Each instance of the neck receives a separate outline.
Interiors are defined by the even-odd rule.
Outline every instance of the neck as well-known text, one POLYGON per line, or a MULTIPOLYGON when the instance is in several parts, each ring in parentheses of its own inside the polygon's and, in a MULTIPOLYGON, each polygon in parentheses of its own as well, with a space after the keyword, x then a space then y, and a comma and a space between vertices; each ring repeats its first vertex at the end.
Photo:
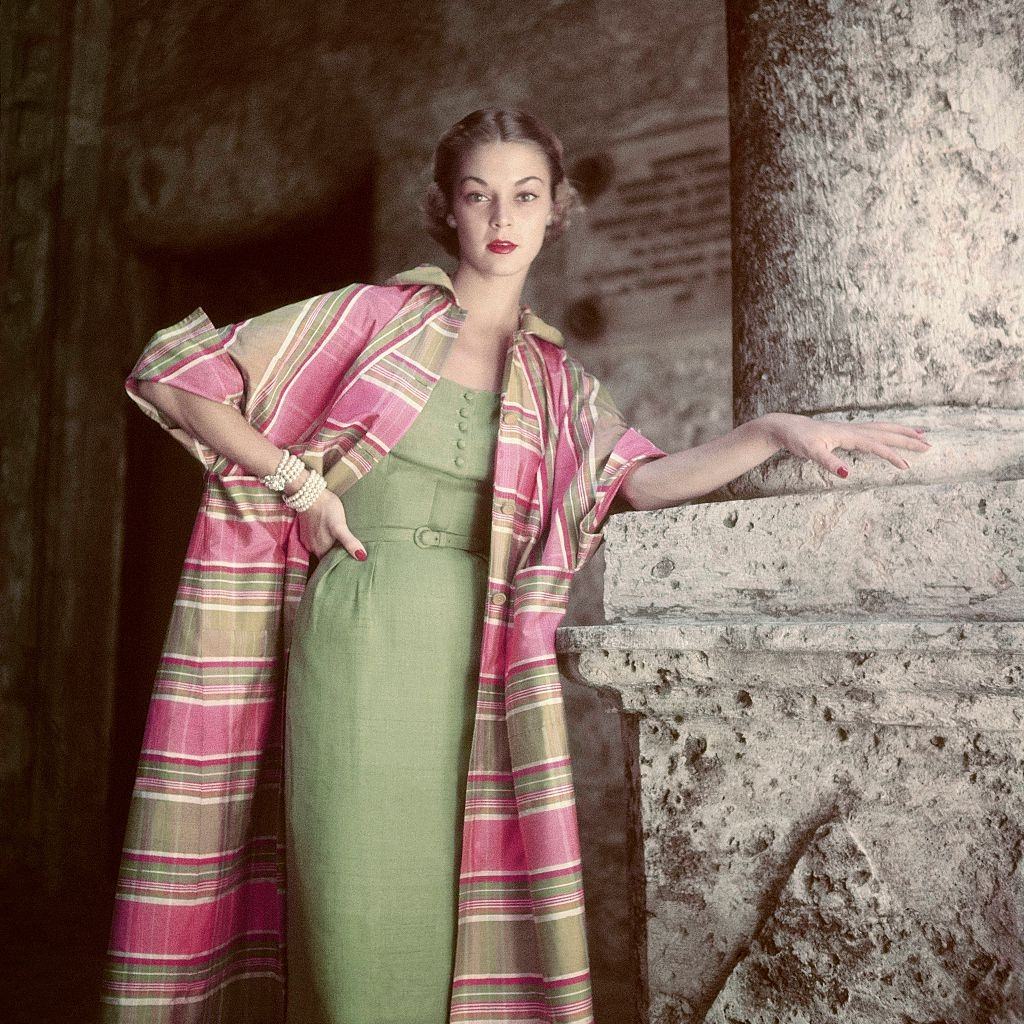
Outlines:
POLYGON ((458 299, 458 304, 468 311, 474 323, 478 328, 506 335, 514 333, 519 323, 521 295, 527 273, 504 277, 484 276, 472 267, 460 262, 451 280, 458 299))

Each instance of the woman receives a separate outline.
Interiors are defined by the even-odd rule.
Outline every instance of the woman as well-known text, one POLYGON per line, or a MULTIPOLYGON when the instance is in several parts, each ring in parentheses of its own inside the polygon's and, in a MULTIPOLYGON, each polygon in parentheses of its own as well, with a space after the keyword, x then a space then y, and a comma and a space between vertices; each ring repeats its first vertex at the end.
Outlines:
POLYGON ((600 527, 619 488, 635 509, 666 507, 709 492, 783 448, 845 476, 834 447, 871 451, 905 467, 895 448, 924 449, 919 431, 894 423, 846 425, 770 413, 698 448, 667 455, 624 422, 606 390, 565 351, 560 333, 519 303, 530 265, 546 241, 560 236, 575 200, 557 138, 523 112, 486 109, 463 118, 439 142, 427 207, 431 232, 459 262, 452 277, 429 265, 397 275, 384 286, 353 285, 218 331, 200 311, 154 336, 125 386, 138 404, 204 461, 208 481, 154 694, 121 872, 104 997, 108 1020, 347 1022, 592 1021, 578 839, 554 638, 573 576, 600 543, 600 527), (280 637, 287 665, 282 734, 273 680, 280 637), (279 735, 284 747, 283 827, 275 746, 279 735), (308 554, 322 559, 307 582, 308 554))

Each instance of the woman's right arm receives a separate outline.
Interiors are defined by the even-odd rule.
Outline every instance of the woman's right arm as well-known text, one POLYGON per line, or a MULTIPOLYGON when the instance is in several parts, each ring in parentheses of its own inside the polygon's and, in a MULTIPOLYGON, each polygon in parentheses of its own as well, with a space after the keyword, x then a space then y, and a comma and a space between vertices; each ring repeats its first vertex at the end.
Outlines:
MULTIPOLYGON (((218 402, 161 382, 142 380, 137 385, 139 393, 177 426, 198 438, 216 452, 242 467, 250 475, 261 477, 274 473, 281 461, 282 450, 250 424, 236 407, 218 402)), ((298 513, 300 541, 320 559, 337 541, 355 558, 360 550, 365 553, 362 543, 349 531, 341 498, 326 488, 307 511, 298 513)), ((286 485, 285 492, 290 495, 299 489, 309 474, 307 470, 286 485)))

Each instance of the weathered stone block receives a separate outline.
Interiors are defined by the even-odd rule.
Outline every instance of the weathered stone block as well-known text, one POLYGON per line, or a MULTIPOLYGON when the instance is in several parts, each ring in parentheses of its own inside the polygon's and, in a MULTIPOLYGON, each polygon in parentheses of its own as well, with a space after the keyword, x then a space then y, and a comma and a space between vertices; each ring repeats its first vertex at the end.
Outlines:
POLYGON ((624 710, 637 716, 640 775, 639 823, 644 852, 651 1022, 775 1022, 1016 1021, 1024 1014, 1024 873, 1024 627, 1021 623, 891 622, 624 624, 561 630, 558 646, 588 684, 621 692, 624 710))
POLYGON ((1018 620, 1024 618, 1024 481, 969 482, 778 496, 759 500, 692 504, 652 513, 628 513, 612 518, 606 529, 605 609, 609 620, 649 617, 685 619, 832 618, 937 618, 1018 620))

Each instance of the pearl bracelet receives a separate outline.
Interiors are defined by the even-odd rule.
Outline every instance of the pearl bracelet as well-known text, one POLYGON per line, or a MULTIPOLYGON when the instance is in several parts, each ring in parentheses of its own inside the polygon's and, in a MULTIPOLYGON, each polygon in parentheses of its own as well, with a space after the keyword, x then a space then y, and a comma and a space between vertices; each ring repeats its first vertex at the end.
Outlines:
POLYGON ((285 450, 277 467, 273 473, 260 478, 262 483, 271 490, 282 493, 286 484, 299 475, 307 466, 300 458, 285 450))
POLYGON ((309 509, 326 487, 326 482, 323 476, 315 469, 309 467, 309 475, 300 488, 292 495, 282 495, 284 503, 289 507, 299 512, 303 512, 309 509))

